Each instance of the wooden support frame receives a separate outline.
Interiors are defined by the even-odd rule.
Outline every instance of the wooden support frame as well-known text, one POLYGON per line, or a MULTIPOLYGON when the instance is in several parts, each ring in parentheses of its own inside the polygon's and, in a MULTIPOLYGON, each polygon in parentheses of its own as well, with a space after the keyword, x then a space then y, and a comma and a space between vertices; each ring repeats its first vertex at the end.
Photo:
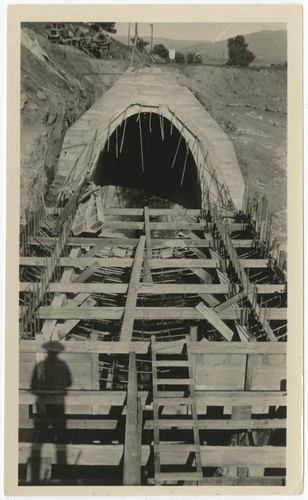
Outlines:
POLYGON ((135 318, 136 304, 141 272, 144 254, 145 240, 145 236, 141 236, 136 250, 134 262, 131 275, 123 318, 120 334, 120 340, 123 341, 130 342, 132 336, 134 320, 135 318))
MULTIPOLYGON (((150 218, 157 215, 180 215, 177 211, 144 209, 104 209, 105 228, 143 230, 146 234, 138 239, 125 237, 69 238, 66 243, 73 249, 69 258, 62 256, 57 263, 58 268, 70 266, 70 282, 57 282, 57 275, 49 286, 49 293, 74 296, 77 301, 79 294, 127 294, 125 307, 63 307, 63 301, 39 308, 40 320, 56 324, 58 320, 73 322, 96 319, 122 322, 119 342, 98 341, 99 327, 95 326, 96 337, 84 342, 60 342, 64 349, 63 358, 73 366, 81 355, 86 357, 87 377, 91 377, 90 390, 68 390, 65 398, 67 411, 75 417, 66 419, 66 428, 81 432, 85 429, 117 432, 118 419, 105 417, 115 406, 126 418, 125 445, 104 445, 92 449, 90 445, 82 446, 84 464, 123 467, 124 485, 139 485, 141 481, 141 470, 152 458, 151 447, 142 443, 142 409, 153 410, 159 421, 159 428, 155 427, 148 414, 144 413, 144 431, 154 431, 156 484, 176 484, 180 480, 192 484, 250 484, 275 481, 282 483, 284 478, 264 478, 257 468, 260 462, 269 467, 285 467, 285 447, 215 447, 198 445, 199 431, 221 430, 238 432, 262 429, 286 429, 286 418, 270 418, 270 407, 287 405, 286 392, 281 390, 257 390, 252 378, 261 356, 286 356, 286 342, 231 342, 233 334, 228 321, 240 322, 247 308, 236 305, 249 296, 250 288, 244 270, 255 269, 267 269, 268 259, 242 258, 237 255, 236 248, 252 248, 246 255, 255 256, 250 224, 234 223, 224 224, 223 237, 242 282, 231 287, 226 280, 212 283, 212 278, 227 272, 223 245, 219 246, 219 237, 214 236, 215 252, 210 234, 215 225, 190 220, 190 215, 201 216, 200 211, 188 211, 175 220, 167 222, 152 222, 150 218), (144 332, 138 324, 134 335, 142 335, 142 341, 132 341, 134 321, 184 321, 185 328, 195 333, 189 344, 190 371, 180 382, 189 389, 174 390, 174 379, 160 371, 153 392, 153 405, 150 390, 138 391, 136 358, 150 360, 151 325, 146 324, 144 332), (203 354, 221 356, 222 364, 227 364, 226 357, 238 357, 243 390, 209 390, 202 379, 195 381, 193 361, 203 354), (127 401, 125 390, 102 390, 99 373, 106 359, 117 362, 129 354, 127 401), (240 468, 252 467, 258 477, 241 477, 203 478, 202 467, 232 466, 237 476, 240 468), (171 428, 194 431, 194 444, 163 443, 159 439, 159 429, 167 430, 171 428), (96 271, 103 267, 108 274, 115 267, 118 274, 130 276, 129 282, 106 283, 102 282, 84 283, 96 271), (141 307, 136 303, 139 294, 150 304, 156 300, 155 295, 181 295, 178 307, 141 307), (197 328, 203 328, 205 320, 219 330, 228 342, 198 341, 197 328), (192 461, 192 448, 198 463, 198 474, 184 471, 180 477, 174 472, 165 474, 158 464, 184 466, 188 459, 192 461), (185 280, 196 280, 195 273, 202 280, 202 284, 152 282, 161 274, 171 280, 169 269, 185 269, 185 280), (210 307, 201 303, 196 307, 181 307, 184 294, 200 295, 210 307), (186 231, 185 238, 155 238, 153 230, 165 231, 166 236, 177 229, 186 231), (99 251, 107 246, 120 246, 119 257, 99 257, 99 251), (224 417, 212 419, 211 406, 223 406, 224 417), (180 255, 184 258, 154 258, 156 249, 166 249, 163 255, 180 255), (142 220, 114 221, 107 217, 120 216, 125 214, 142 220), (205 234, 205 239, 198 239, 193 232, 199 230, 205 234), (238 232, 239 239, 232 239, 232 231, 238 232), (80 257, 75 254, 81 249, 86 252, 80 257), (80 274, 72 281, 75 268, 80 274), (260 413, 259 418, 251 418, 252 413, 260 413), (189 418, 182 418, 186 409, 189 418), (133 252, 135 247, 135 258, 129 258, 133 252), (170 249, 180 249, 173 253, 170 249), (196 258, 188 258, 194 253, 196 258), (220 295, 227 296, 225 301, 220 295)), ((162 355, 156 357, 156 365, 168 370, 187 366, 183 360, 186 340, 162 342, 169 322, 160 330, 156 325, 152 345, 158 352, 173 356, 162 360, 162 355)), ((37 396, 29 391, 26 378, 20 392, 20 429, 34 429, 34 421, 26 414, 27 405, 35 405, 37 396)), ((21 340, 20 345, 21 364, 44 353, 43 340, 21 340)), ((51 268, 55 262, 37 257, 21 257, 20 266, 39 266, 51 268)), ((61 402, 61 395, 54 391, 41 390, 40 397, 42 407, 61 402)), ((285 284, 267 284, 256 286, 256 294, 285 293, 285 284)), ((271 308, 270 320, 286 320, 287 312, 285 308, 271 308)), ((68 465, 75 459, 81 446, 67 445, 68 465)), ((53 239, 27 236, 27 244, 52 244, 53 239)), ((51 467, 55 454, 48 444, 44 444, 43 454, 51 467)), ((266 321, 265 312, 270 310, 254 305, 250 308, 266 321)), ((20 445, 21 464, 29 452, 26 442, 20 445)), ((29 292, 30 283, 20 283, 20 292, 29 292)), ((168 304, 177 298, 168 297, 168 304)))

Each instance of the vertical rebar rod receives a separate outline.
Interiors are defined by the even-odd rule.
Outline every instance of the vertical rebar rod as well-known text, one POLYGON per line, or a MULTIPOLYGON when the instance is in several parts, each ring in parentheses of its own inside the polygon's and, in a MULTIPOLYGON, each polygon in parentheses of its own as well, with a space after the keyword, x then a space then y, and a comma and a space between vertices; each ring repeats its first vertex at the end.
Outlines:
POLYGON ((126 116, 124 120, 123 130, 121 142, 120 147, 120 153, 121 155, 122 151, 124 143, 125 138, 126 126, 127 121, 126 116))
POLYGON ((187 146, 185 159, 183 169, 180 185, 182 186, 183 184, 186 168, 187 160, 189 152, 189 146, 187 142, 186 146, 187 146))
POLYGON ((110 140, 110 134, 111 118, 109 121, 107 133, 107 152, 109 152, 110 140))
POLYGON ((177 155, 179 150, 182 137, 182 133, 184 128, 184 124, 183 123, 182 128, 180 134, 180 135, 177 147, 175 153, 173 161, 171 167, 173 170, 176 161, 177 155))
POLYGON ((144 161, 143 150, 142 133, 141 121, 140 110, 138 116, 139 128, 140 146, 141 160, 142 172, 144 172, 144 161))

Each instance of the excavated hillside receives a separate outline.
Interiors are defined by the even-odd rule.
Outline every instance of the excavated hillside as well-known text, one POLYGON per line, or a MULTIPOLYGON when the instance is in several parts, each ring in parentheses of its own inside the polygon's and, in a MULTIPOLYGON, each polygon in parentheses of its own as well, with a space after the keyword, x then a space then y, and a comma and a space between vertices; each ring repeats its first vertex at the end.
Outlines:
MULTIPOLYGON (((54 44, 48 42, 45 26, 41 23, 23 25, 22 32, 21 65, 21 216, 26 208, 33 210, 41 193, 46 193, 53 177, 65 131, 76 120, 113 84, 128 67, 131 49, 123 45, 115 50, 111 59, 94 59, 74 47, 54 44)), ((286 201, 287 179, 286 164, 287 140, 287 68, 235 68, 227 66, 194 65, 161 65, 175 76, 179 84, 189 88, 229 136, 234 145, 244 179, 249 188, 265 194, 270 202, 271 209, 275 212, 274 231, 282 243, 286 243, 286 201)), ((135 58, 136 68, 144 63, 136 53, 135 58)))
POLYGON ((53 44, 49 41, 43 23, 23 24, 21 36, 21 180, 20 188, 21 204, 21 217, 26 209, 35 210, 39 196, 46 193, 52 180, 66 129, 80 117, 104 92, 109 89, 129 65, 130 49, 124 47, 120 55, 122 59, 93 59, 73 46, 53 44))

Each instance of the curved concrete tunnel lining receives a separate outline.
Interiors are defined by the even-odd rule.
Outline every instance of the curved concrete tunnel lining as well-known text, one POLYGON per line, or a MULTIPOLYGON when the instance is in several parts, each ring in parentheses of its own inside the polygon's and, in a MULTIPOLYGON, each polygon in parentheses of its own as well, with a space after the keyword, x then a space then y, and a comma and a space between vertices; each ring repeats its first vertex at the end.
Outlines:
POLYGON ((99 155, 93 178, 95 183, 101 185, 116 185, 143 189, 150 193, 167 199, 188 208, 201 208, 202 202, 202 192, 197 165, 190 147, 184 136, 170 120, 160 114, 146 111, 131 115, 117 125, 106 141, 103 149, 99 155))

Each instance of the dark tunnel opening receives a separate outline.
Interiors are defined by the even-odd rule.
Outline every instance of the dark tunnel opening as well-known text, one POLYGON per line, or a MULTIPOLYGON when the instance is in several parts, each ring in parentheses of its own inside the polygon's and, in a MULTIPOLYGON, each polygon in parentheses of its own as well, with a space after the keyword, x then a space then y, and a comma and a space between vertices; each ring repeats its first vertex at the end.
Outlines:
POLYGON ((201 208, 201 191, 196 163, 185 139, 178 130, 168 119, 159 114, 146 112, 133 115, 125 120, 111 135, 99 157, 97 166, 94 175, 94 182, 100 186, 111 185, 120 186, 145 190, 150 194, 164 198, 188 208, 201 208))

